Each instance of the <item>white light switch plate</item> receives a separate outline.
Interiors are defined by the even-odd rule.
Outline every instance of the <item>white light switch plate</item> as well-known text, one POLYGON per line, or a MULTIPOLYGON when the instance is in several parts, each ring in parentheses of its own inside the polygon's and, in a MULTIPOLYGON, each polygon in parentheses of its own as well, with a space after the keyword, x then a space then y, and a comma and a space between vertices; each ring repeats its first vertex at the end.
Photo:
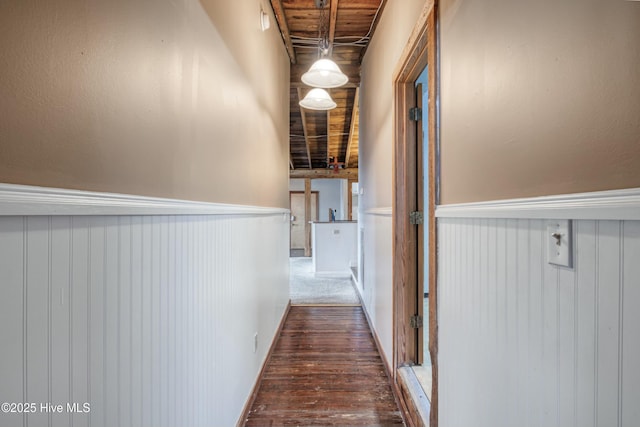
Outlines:
POLYGON ((572 224, 571 220, 555 220, 547 222, 547 231, 546 235, 547 247, 547 263, 572 268, 572 224))

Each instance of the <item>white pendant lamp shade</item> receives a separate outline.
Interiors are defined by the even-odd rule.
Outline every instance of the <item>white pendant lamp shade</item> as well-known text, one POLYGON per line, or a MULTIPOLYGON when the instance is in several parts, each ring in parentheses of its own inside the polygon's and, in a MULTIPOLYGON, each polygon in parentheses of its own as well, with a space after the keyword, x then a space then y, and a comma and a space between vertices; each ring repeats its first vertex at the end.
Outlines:
POLYGON ((315 88, 310 90, 304 98, 299 103, 299 105, 305 108, 315 110, 330 110, 336 107, 337 105, 332 99, 327 91, 319 88, 315 88))
POLYGON ((332 60, 325 58, 316 61, 307 72, 302 75, 301 79, 303 83, 312 87, 329 88, 333 88, 341 86, 348 82, 348 78, 332 60))

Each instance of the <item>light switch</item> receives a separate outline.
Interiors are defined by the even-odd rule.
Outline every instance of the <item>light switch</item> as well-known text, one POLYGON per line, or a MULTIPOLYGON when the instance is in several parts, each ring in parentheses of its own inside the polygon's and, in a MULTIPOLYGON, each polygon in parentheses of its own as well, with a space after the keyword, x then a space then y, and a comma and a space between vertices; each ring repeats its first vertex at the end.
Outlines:
POLYGON ((547 231, 546 235, 547 247, 547 259, 548 263, 567 267, 572 267, 572 241, 571 220, 555 220, 547 222, 547 231))

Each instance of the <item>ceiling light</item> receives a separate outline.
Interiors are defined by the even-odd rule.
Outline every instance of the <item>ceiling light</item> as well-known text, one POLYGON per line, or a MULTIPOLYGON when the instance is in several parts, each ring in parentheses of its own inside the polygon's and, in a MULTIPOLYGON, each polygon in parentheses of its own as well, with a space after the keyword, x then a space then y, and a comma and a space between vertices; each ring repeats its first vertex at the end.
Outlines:
POLYGON ((348 78, 332 60, 325 58, 323 58, 316 61, 307 72, 303 74, 301 78, 302 82, 310 86, 325 88, 333 88, 341 86, 348 82, 348 78))
POLYGON ((299 105, 307 109, 318 110, 330 110, 336 107, 337 105, 332 99, 327 91, 323 89, 317 88, 312 88, 307 94, 299 103, 299 105))
POLYGON ((312 87, 331 88, 342 86, 348 82, 348 77, 343 73, 335 62, 325 57, 330 51, 329 34, 327 22, 325 18, 325 8, 328 2, 325 0, 316 0, 316 6, 320 9, 318 29, 319 29, 318 55, 319 59, 315 62, 307 72, 302 75, 301 79, 303 83, 312 87))

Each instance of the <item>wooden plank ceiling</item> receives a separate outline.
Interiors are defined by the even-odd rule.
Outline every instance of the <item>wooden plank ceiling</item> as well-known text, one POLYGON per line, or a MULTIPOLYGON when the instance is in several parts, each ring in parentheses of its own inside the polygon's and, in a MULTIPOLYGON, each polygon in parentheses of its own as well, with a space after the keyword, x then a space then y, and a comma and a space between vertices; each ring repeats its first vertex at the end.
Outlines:
MULTIPOLYGON (((327 90, 337 105, 335 109, 327 111, 315 111, 301 108, 298 103, 311 88, 301 83, 301 77, 319 57, 318 47, 320 38, 319 28, 321 12, 316 0, 270 0, 291 62, 290 111, 290 162, 291 176, 304 176, 303 170, 332 168, 330 163, 338 163, 341 169, 358 169, 358 140, 360 64, 386 0, 325 0, 324 14, 329 45, 329 56, 350 79, 345 86, 327 90)), ((335 176, 343 175, 342 171, 335 176)))

